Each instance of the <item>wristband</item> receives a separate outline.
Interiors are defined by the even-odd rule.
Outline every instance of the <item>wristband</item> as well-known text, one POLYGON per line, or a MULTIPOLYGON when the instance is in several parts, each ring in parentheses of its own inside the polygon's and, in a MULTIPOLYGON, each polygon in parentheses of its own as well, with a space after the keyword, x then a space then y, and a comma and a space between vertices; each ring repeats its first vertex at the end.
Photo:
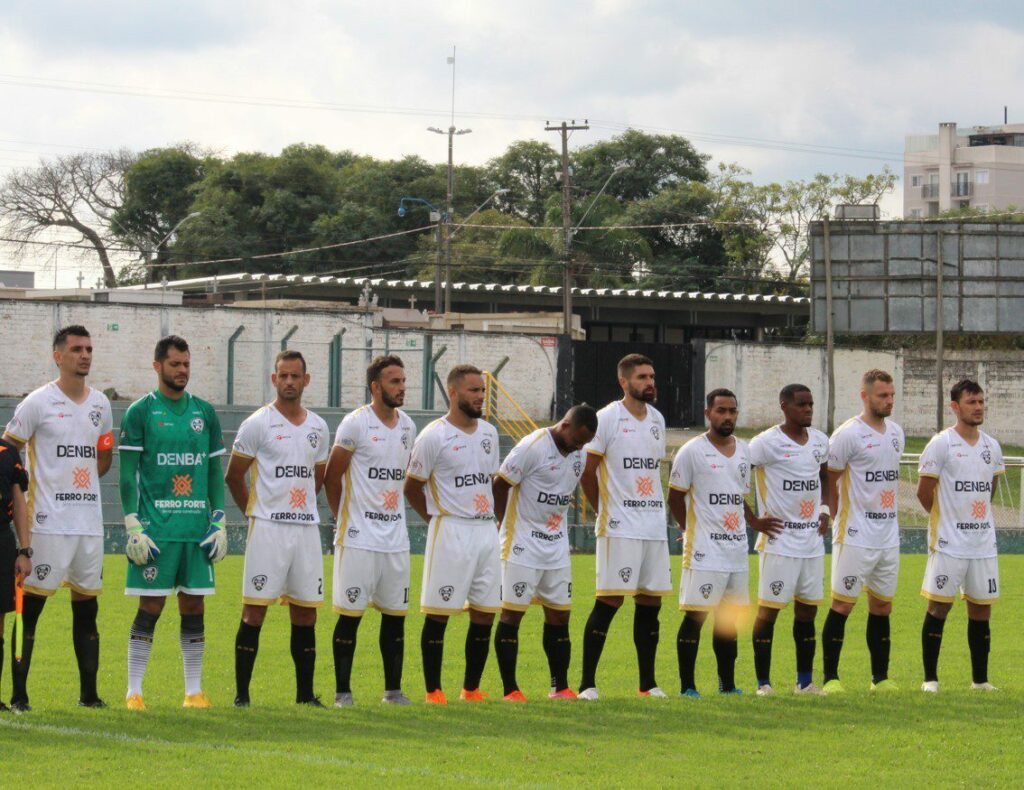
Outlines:
POLYGON ((828 505, 824 503, 820 505, 819 511, 819 515, 824 514, 831 518, 832 514, 828 505))

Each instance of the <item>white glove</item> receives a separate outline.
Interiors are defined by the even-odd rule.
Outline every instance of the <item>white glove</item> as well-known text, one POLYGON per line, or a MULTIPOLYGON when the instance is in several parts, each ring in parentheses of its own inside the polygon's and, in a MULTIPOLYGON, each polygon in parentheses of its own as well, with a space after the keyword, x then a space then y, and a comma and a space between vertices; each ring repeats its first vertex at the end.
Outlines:
POLYGON ((227 555, 227 536, 224 511, 216 510, 211 513, 210 526, 204 538, 199 545, 207 550, 211 562, 216 563, 221 561, 227 555))
POLYGON ((154 541, 143 531, 143 527, 136 514, 130 514, 125 516, 124 520, 127 536, 125 552, 131 562, 140 566, 149 564, 160 552, 154 541))

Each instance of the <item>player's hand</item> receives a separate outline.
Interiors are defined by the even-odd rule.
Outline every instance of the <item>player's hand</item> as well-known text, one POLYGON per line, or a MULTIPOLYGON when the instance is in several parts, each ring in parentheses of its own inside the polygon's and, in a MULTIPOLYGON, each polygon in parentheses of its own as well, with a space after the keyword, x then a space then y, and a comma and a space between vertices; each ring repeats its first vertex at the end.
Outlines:
POLYGON ((17 575, 19 586, 22 586, 24 578, 30 574, 32 570, 32 563, 30 559, 23 555, 17 555, 15 562, 15 571, 17 575))
POLYGON ((160 552, 154 541, 144 532, 142 525, 135 514, 128 514, 124 519, 127 536, 125 552, 131 562, 140 566, 149 564, 160 552))
POLYGON ((211 521, 208 531, 199 545, 206 549, 211 562, 217 563, 227 555, 227 535, 224 510, 216 510, 211 513, 211 521))
POLYGON ((818 534, 824 536, 830 527, 831 521, 831 517, 825 512, 819 514, 819 523, 818 534))
POLYGON ((784 530, 784 523, 780 518, 772 516, 766 516, 762 518, 754 517, 748 522, 750 527, 756 531, 766 534, 770 537, 774 537, 780 535, 784 530))

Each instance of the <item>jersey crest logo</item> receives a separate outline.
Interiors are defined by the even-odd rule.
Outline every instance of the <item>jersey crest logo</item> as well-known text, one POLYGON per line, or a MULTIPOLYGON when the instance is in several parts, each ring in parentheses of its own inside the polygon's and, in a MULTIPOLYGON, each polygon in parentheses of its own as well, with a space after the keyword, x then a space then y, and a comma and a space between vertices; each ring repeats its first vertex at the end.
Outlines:
POLYGON ((399 498, 398 491, 393 489, 382 492, 382 510, 393 511, 398 510, 399 498))
POLYGON ((172 478, 172 495, 177 497, 190 496, 192 493, 192 480, 191 475, 174 475, 172 478))
POLYGON ((938 547, 940 548, 944 548, 948 545, 948 541, 944 538, 939 538, 938 543, 938 547))
POLYGON ((986 448, 982 451, 981 456, 982 460, 987 464, 991 464, 991 458, 992 458, 990 450, 986 448))
POLYGON ((814 500, 801 500, 799 508, 799 517, 803 519, 809 519, 814 515, 815 505, 814 500))
POLYGON ((900 451, 899 442, 897 438, 893 437, 891 441, 894 451, 898 452, 900 451))
POLYGON ((193 431, 197 433, 201 433, 205 426, 205 421, 201 418, 197 417, 192 420, 190 424, 193 431))
POLYGON ((748 472, 748 466, 746 462, 741 462, 738 467, 738 471, 741 478, 745 480, 747 476, 748 472))
POLYGON ((358 536, 360 531, 358 528, 352 527, 347 530, 348 536, 354 538, 358 536))
POLYGON ((656 425, 651 425, 650 431, 653 437, 656 441, 660 441, 661 436, 659 427, 656 425))
POLYGON ((573 472, 576 477, 579 477, 581 474, 583 466, 582 465, 582 461, 578 457, 574 460, 573 467, 573 472))
POLYGON ((628 583, 631 577, 632 573, 632 567, 624 567, 619 570, 619 575, 624 583, 628 583))
POLYGON ((477 515, 486 515, 491 513, 491 503, 489 497, 484 494, 477 494, 474 498, 474 510, 477 515))
POLYGON ((891 509, 895 507, 896 501, 896 492, 893 490, 882 490, 880 497, 880 506, 884 509, 891 509))
POLYGON ((816 463, 820 465, 820 464, 824 463, 827 458, 827 454, 817 449, 815 449, 813 453, 816 463))
POLYGON ((78 489, 91 488, 91 478, 88 468, 76 467, 72 473, 72 480, 74 488, 78 489))
POLYGON ((142 572, 143 578, 148 582, 153 582, 157 576, 158 570, 156 566, 151 565, 144 568, 142 572))
POLYGON ((517 545, 513 546, 512 551, 514 555, 521 555, 525 549, 523 546, 517 544, 517 545))
POLYGON ((451 598, 454 592, 454 587, 450 585, 446 585, 439 588, 439 593, 443 601, 448 602, 451 598))
POLYGON ((738 531, 740 526, 740 514, 736 511, 729 511, 724 518, 724 526, 726 530, 733 531, 738 531))
POLYGON ((320 437, 316 432, 310 432, 306 437, 312 449, 317 449, 319 442, 320 437))
POLYGON ((705 553, 698 551, 694 553, 693 557, 695 561, 700 562, 705 558, 705 553))
POLYGON ((852 591, 853 588, 857 580, 857 576, 843 576, 843 585, 847 591, 852 591))
POLYGON ((653 479, 645 476, 636 478, 636 491, 639 496, 653 496, 653 479))
POLYGON ((699 588, 700 592, 705 600, 709 599, 713 589, 713 585, 709 584, 704 584, 699 588))
POLYGON ((975 500, 972 504, 971 514, 973 518, 982 519, 986 517, 987 513, 987 503, 983 500, 975 500))
POLYGON ((401 442, 404 449, 409 449, 409 437, 407 432, 403 432, 401 438, 401 442))
POLYGON ((307 503, 307 493, 305 489, 299 488, 292 488, 289 493, 289 504, 292 509, 301 509, 306 507, 307 503))
POLYGON ((47 577, 51 569, 51 565, 46 564, 35 565, 35 572, 38 580, 42 581, 47 577))
POLYGON ((518 582, 513 585, 513 591, 517 598, 521 598, 525 592, 527 586, 525 582, 518 582))
POLYGON ((266 584, 268 579, 266 575, 260 574, 252 577, 252 584, 256 591, 262 591, 266 584))
POLYGON ((346 597, 350 603, 355 603, 359 596, 361 591, 360 587, 350 587, 346 589, 346 597))
POLYGON ((484 438, 481 442, 481 448, 484 450, 485 454, 490 454, 492 449, 492 444, 490 439, 484 438))
POLYGON ((48 517, 47 513, 37 512, 35 516, 35 522, 40 525, 44 524, 48 517))
POLYGON ((948 576, 944 575, 939 575, 935 577, 935 581, 937 589, 943 589, 946 584, 948 580, 948 576))
POLYGON ((546 528, 551 532, 556 532, 560 529, 563 518, 561 514, 550 514, 546 523, 546 528))
POLYGON ((89 418, 94 427, 99 427, 102 418, 102 414, 100 410, 95 409, 89 412, 89 418))
POLYGON ((784 588, 784 582, 780 580, 777 580, 770 583, 770 589, 773 595, 777 596, 781 594, 781 593, 784 588))

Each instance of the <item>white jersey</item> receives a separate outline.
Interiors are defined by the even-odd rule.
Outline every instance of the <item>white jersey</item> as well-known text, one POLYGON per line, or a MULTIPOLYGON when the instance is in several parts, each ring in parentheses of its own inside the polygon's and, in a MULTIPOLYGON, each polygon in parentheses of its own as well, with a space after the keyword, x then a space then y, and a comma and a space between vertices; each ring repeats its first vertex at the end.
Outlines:
POLYGON ((995 528, 991 500, 998 476, 1006 472, 1000 444, 983 431, 973 447, 952 427, 933 436, 920 457, 919 476, 936 478, 938 482, 929 521, 929 549, 962 559, 988 558, 997 556, 995 528))
POLYGON ((301 425, 295 425, 280 413, 272 403, 244 419, 236 435, 231 454, 254 460, 249 468, 250 492, 245 514, 249 517, 275 522, 304 525, 319 525, 315 477, 315 466, 326 463, 329 452, 327 425, 321 417, 307 409, 305 419, 301 425))
POLYGON ((5 431, 25 445, 26 466, 29 478, 27 501, 32 531, 44 534, 65 534, 103 536, 100 479, 97 461, 99 451, 113 449, 112 416, 109 399, 101 392, 89 387, 85 398, 80 405, 69 399, 54 381, 32 392, 19 404, 5 431))
POLYGON ((886 418, 884 431, 878 432, 857 416, 848 420, 835 430, 829 442, 829 471, 843 473, 838 482, 838 505, 833 526, 833 543, 872 549, 884 549, 900 546, 898 515, 899 464, 905 445, 904 431, 894 422, 886 418))
POLYGON ((686 522, 683 541, 682 568, 706 571, 739 572, 748 570, 748 546, 744 515, 744 498, 749 493, 751 468, 747 443, 736 437, 734 453, 727 458, 703 433, 680 447, 673 460, 669 483, 670 488, 686 493, 686 522))
POLYGON ((597 473, 600 497, 596 525, 596 535, 601 536, 650 540, 667 540, 667 528, 660 465, 666 451, 666 435, 664 418, 656 409, 648 404, 646 418, 638 421, 620 401, 615 401, 598 411, 598 429, 593 440, 586 447, 587 452, 602 458, 597 473))
POLYGON ((800 558, 824 556, 823 538, 818 534, 821 497, 820 467, 828 458, 828 436, 816 429, 807 427, 808 441, 802 445, 789 438, 777 425, 754 437, 749 444, 749 458, 755 469, 755 487, 759 516, 775 516, 783 521, 784 529, 780 535, 770 538, 761 533, 756 548, 762 552, 800 558))
POLYGON ((500 532, 501 560, 541 570, 552 570, 571 566, 566 515, 583 470, 583 453, 577 450, 564 456, 556 444, 548 428, 541 428, 524 437, 510 452, 502 464, 498 474, 512 486, 500 532))
POLYGON ((488 422, 478 419, 476 430, 467 434, 443 417, 430 423, 417 439, 413 448, 408 474, 411 478, 428 483, 425 489, 428 513, 432 516, 451 516, 459 519, 494 521, 492 477, 499 469, 499 444, 497 430, 488 422))
POLYGON ((372 406, 365 405, 347 415, 337 429, 334 444, 353 454, 343 479, 342 498, 339 507, 335 541, 337 546, 389 553, 410 551, 403 488, 416 432, 414 421, 400 409, 395 427, 390 428, 380 421, 372 406))

